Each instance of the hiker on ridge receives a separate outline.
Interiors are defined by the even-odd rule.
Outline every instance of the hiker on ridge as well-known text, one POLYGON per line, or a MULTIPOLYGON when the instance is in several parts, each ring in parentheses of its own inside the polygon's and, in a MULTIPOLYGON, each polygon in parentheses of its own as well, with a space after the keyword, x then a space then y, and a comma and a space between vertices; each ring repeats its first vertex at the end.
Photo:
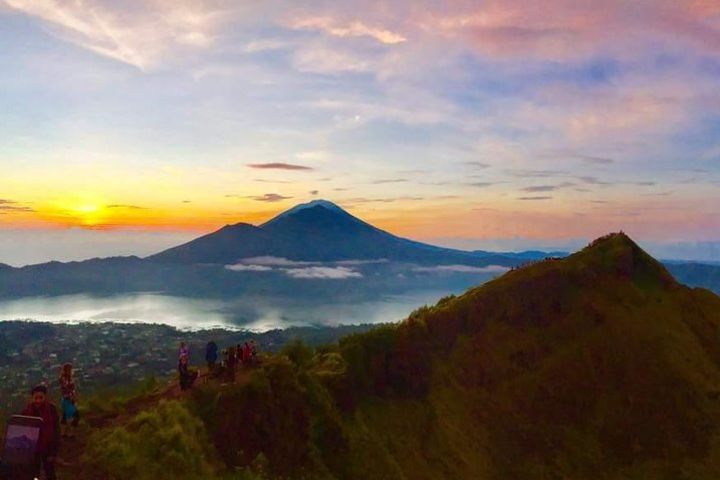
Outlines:
POLYGON ((36 476, 38 476, 42 467, 44 470, 46 480, 56 480, 55 467, 55 459, 58 452, 60 441, 60 432, 59 417, 57 409, 47 398, 48 391, 46 385, 38 385, 31 390, 31 401, 23 410, 22 415, 42 418, 43 422, 40 432, 37 445, 36 476))
POLYGON ((253 338, 250 342, 250 344, 251 364, 255 365, 256 364, 258 360, 257 355, 258 357, 258 349, 254 339, 253 338))
POLYGON ((212 340, 206 345, 206 352, 205 357, 209 371, 213 372, 218 356, 218 348, 216 343, 212 340))
POLYGON ((61 425, 61 434, 63 437, 67 436, 74 437, 80 418, 80 414, 76 404, 77 398, 77 394, 73 371, 73 367, 71 363, 65 363, 62 368, 59 380, 62 398, 61 405, 62 414, 61 425), (71 429, 68 436, 67 425, 68 420, 71 420, 71 429))
POLYGON ((191 388, 198 376, 198 372, 190 369, 188 356, 181 356, 178 367, 179 379, 180 387, 183 391, 191 388))
POLYGON ((235 369, 237 361, 237 353, 235 347, 231 346, 227 348, 226 353, 227 357, 226 362, 226 372, 227 379, 233 381, 235 377, 235 369))
POLYGON ((244 344, 243 349, 243 355, 244 365, 249 366, 251 362, 251 348, 247 340, 244 344))
POLYGON ((183 357, 188 357, 188 361, 189 359, 189 349, 185 342, 181 342, 180 344, 179 351, 179 360, 182 360, 183 357))
POLYGON ((236 349, 238 360, 238 364, 243 366, 246 364, 246 360, 245 351, 241 343, 237 344, 236 349))

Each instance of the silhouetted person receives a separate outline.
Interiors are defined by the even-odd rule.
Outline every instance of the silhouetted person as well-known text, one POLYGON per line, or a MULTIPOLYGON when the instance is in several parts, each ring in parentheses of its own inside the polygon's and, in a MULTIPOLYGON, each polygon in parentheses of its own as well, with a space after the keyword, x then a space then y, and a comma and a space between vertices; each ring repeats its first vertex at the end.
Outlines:
POLYGON ((246 360, 244 355, 245 353, 242 344, 237 344, 236 349, 236 355, 238 360, 238 364, 241 365, 245 365, 246 360))
POLYGON ((77 407, 77 395, 76 386, 73 373, 73 366, 69 362, 63 365, 59 379, 62 399, 61 404, 62 415, 61 424, 61 432, 62 436, 68 435, 67 428, 68 420, 71 420, 71 428, 69 436, 74 438, 74 432, 78 425, 80 418, 80 414, 77 407))
POLYGON ((189 365, 189 360, 187 356, 181 356, 178 367, 179 377, 180 386, 183 391, 191 388, 198 376, 198 372, 190 370, 189 365))
POLYGON ((226 373, 229 380, 234 380, 235 376, 235 369, 238 362, 238 356, 239 352, 237 351, 235 347, 231 346, 232 347, 228 347, 227 352, 226 373))
POLYGON ((256 364, 258 360, 258 349, 254 339, 250 341, 251 357, 251 364, 256 364))
POLYGON ((25 408, 22 413, 23 415, 43 418, 43 424, 40 430, 37 447, 36 476, 44 469, 46 480, 55 480, 55 461, 60 442, 60 430, 59 417, 57 409, 47 398, 47 387, 44 385, 38 385, 32 389, 31 393, 32 397, 31 401, 25 408))
POLYGON ((243 352, 243 359, 245 366, 249 366, 251 362, 251 348, 248 342, 245 342, 242 348, 243 352))
POLYGON ((206 352, 205 357, 209 371, 213 371, 215 367, 217 361, 218 355, 218 348, 216 343, 211 340, 206 347, 206 352))
POLYGON ((185 342, 181 342, 180 345, 178 353, 179 359, 181 361, 183 357, 187 357, 189 360, 189 348, 185 342))

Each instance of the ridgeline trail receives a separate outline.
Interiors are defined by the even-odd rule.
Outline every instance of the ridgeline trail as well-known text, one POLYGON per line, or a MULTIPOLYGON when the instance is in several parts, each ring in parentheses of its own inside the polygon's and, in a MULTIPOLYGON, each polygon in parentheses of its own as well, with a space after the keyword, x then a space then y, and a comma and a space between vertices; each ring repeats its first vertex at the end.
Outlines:
MULTIPOLYGON (((85 451, 89 437, 94 431, 123 425, 139 413, 152 408, 161 401, 178 399, 190 394, 191 390, 181 391, 177 378, 158 387, 153 391, 133 398, 117 411, 97 413, 82 411, 83 404, 78 405, 83 415, 80 425, 74 438, 62 438, 60 449, 56 462, 58 478, 63 479, 108 480, 105 475, 87 468, 82 461, 82 456, 85 451)), ((221 385, 234 383, 223 379, 213 378, 208 375, 207 368, 199 369, 196 387, 213 381, 221 385)), ((253 368, 244 367, 236 370, 234 384, 244 384, 248 382, 253 368)))

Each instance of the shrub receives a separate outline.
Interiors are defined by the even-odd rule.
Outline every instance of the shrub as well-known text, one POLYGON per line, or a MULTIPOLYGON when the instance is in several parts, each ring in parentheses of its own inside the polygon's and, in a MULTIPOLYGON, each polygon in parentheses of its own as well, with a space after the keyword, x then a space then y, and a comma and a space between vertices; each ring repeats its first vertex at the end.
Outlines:
POLYGON ((298 380, 298 369, 284 356, 267 361, 262 368, 254 371, 248 384, 228 386, 222 389, 208 390, 195 394, 196 409, 205 421, 218 452, 228 467, 249 467, 261 455, 265 456, 277 476, 296 472, 308 463, 310 456, 310 410, 305 393, 298 380))
POLYGON ((302 339, 297 338, 291 341, 284 346, 280 353, 286 356, 299 368, 307 367, 313 359, 314 353, 313 349, 306 344, 302 339))
POLYGON ((120 414, 130 402, 146 395, 156 390, 162 384, 154 376, 150 376, 141 382, 130 386, 104 389, 96 392, 86 399, 87 410, 97 414, 120 414))
POLYGON ((212 468, 207 459, 210 454, 207 434, 201 421, 196 417, 179 401, 162 401, 156 408, 142 412, 125 425, 97 431, 90 436, 83 459, 91 468, 103 472, 105 478, 114 479, 152 480, 161 479, 192 479, 212 477, 212 468))

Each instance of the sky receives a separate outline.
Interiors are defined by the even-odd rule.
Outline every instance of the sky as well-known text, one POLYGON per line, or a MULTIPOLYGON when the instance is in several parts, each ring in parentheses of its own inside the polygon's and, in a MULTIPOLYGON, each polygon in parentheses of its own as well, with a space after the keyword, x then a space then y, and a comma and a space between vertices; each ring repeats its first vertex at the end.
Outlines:
POLYGON ((660 256, 720 261, 720 3, 715 0, 591 1, 579 0, 367 1, 259 2, 171 0, 0 0, 0 262, 18 265, 54 259, 66 260, 118 254, 148 254, 234 222, 259 223, 296 204, 321 197, 392 233, 448 246, 505 250, 531 248, 574 248, 606 232, 623 230, 660 256))

